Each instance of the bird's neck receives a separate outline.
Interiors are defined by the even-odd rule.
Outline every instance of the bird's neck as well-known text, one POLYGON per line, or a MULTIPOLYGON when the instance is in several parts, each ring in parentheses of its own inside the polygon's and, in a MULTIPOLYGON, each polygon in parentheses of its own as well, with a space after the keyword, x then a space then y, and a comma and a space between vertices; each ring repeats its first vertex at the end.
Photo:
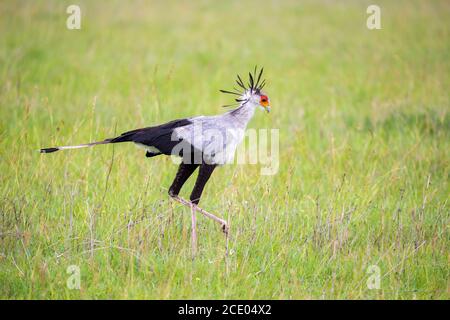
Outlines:
POLYGON ((253 104, 249 102, 247 102, 239 107, 231 111, 230 110, 230 115, 234 117, 243 127, 246 127, 248 123, 252 118, 254 114, 256 106, 253 104))

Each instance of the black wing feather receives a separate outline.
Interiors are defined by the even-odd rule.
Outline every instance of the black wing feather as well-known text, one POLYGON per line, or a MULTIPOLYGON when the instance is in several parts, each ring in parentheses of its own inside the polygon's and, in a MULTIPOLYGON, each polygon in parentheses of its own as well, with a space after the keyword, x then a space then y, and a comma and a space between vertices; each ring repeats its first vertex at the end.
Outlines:
POLYGON ((172 150, 179 141, 172 141, 172 134, 174 129, 180 127, 192 124, 192 121, 188 119, 178 119, 161 125, 150 127, 143 128, 130 131, 126 132, 115 138, 111 140, 111 143, 129 142, 133 142, 157 148, 162 154, 171 155, 172 150))

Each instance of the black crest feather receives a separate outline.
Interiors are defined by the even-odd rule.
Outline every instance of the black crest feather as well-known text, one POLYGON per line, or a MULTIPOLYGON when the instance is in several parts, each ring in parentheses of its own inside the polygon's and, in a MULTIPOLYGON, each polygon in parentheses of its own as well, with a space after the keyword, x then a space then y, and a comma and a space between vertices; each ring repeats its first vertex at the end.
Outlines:
MULTIPOLYGON (((243 95, 245 92, 249 90, 253 92, 257 92, 262 90, 262 89, 265 85, 265 81, 262 77, 264 69, 263 66, 257 74, 258 68, 259 67, 255 66, 253 73, 249 72, 249 80, 247 86, 244 83, 242 79, 238 73, 237 76, 236 82, 239 87, 239 88, 233 88, 234 91, 224 90, 220 90, 220 92, 239 96, 243 95), (240 87, 243 91, 241 92, 240 93, 240 87)), ((241 100, 238 102, 242 102, 246 100, 241 100)))

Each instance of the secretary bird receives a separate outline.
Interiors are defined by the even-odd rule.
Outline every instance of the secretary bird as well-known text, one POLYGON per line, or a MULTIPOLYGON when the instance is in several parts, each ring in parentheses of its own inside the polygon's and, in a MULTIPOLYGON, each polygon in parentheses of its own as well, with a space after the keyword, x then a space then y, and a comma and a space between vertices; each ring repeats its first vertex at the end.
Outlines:
POLYGON ((221 90, 221 92, 234 95, 236 103, 229 105, 237 108, 223 114, 214 116, 200 116, 175 120, 159 125, 134 130, 126 132, 117 137, 95 142, 71 146, 61 146, 41 149, 40 153, 51 153, 61 150, 81 148, 113 143, 132 142, 146 149, 146 157, 152 157, 160 155, 179 156, 181 161, 174 180, 168 191, 170 197, 184 205, 191 208, 192 230, 192 248, 194 257, 197 243, 196 228, 196 211, 220 223, 228 241, 229 226, 226 221, 204 210, 198 206, 204 188, 214 170, 218 166, 232 162, 238 145, 243 139, 247 125, 252 118, 257 107, 270 113, 270 104, 268 96, 262 90, 265 85, 265 80, 262 80, 263 68, 257 73, 256 66, 253 73, 249 73, 249 80, 246 86, 238 74, 236 82, 240 89, 235 88, 231 91, 221 90), (181 187, 199 166, 199 173, 190 197, 190 202, 179 196, 181 187))

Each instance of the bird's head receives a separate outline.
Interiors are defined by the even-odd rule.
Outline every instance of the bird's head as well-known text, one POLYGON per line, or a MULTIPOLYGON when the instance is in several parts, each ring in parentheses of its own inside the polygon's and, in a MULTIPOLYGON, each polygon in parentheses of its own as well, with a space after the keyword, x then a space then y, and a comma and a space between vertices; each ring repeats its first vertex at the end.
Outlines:
MULTIPOLYGON (((246 86, 238 74, 236 82, 240 89, 235 88, 231 91, 225 90, 220 90, 221 92, 238 96, 235 100, 238 105, 250 104, 256 107, 259 107, 269 113, 271 109, 269 97, 266 93, 262 91, 265 85, 265 80, 261 79, 263 72, 263 67, 259 72, 257 77, 257 67, 255 67, 253 74, 250 71, 249 76, 249 82, 246 86)), ((233 105, 226 105, 229 106, 235 106, 233 105)))

